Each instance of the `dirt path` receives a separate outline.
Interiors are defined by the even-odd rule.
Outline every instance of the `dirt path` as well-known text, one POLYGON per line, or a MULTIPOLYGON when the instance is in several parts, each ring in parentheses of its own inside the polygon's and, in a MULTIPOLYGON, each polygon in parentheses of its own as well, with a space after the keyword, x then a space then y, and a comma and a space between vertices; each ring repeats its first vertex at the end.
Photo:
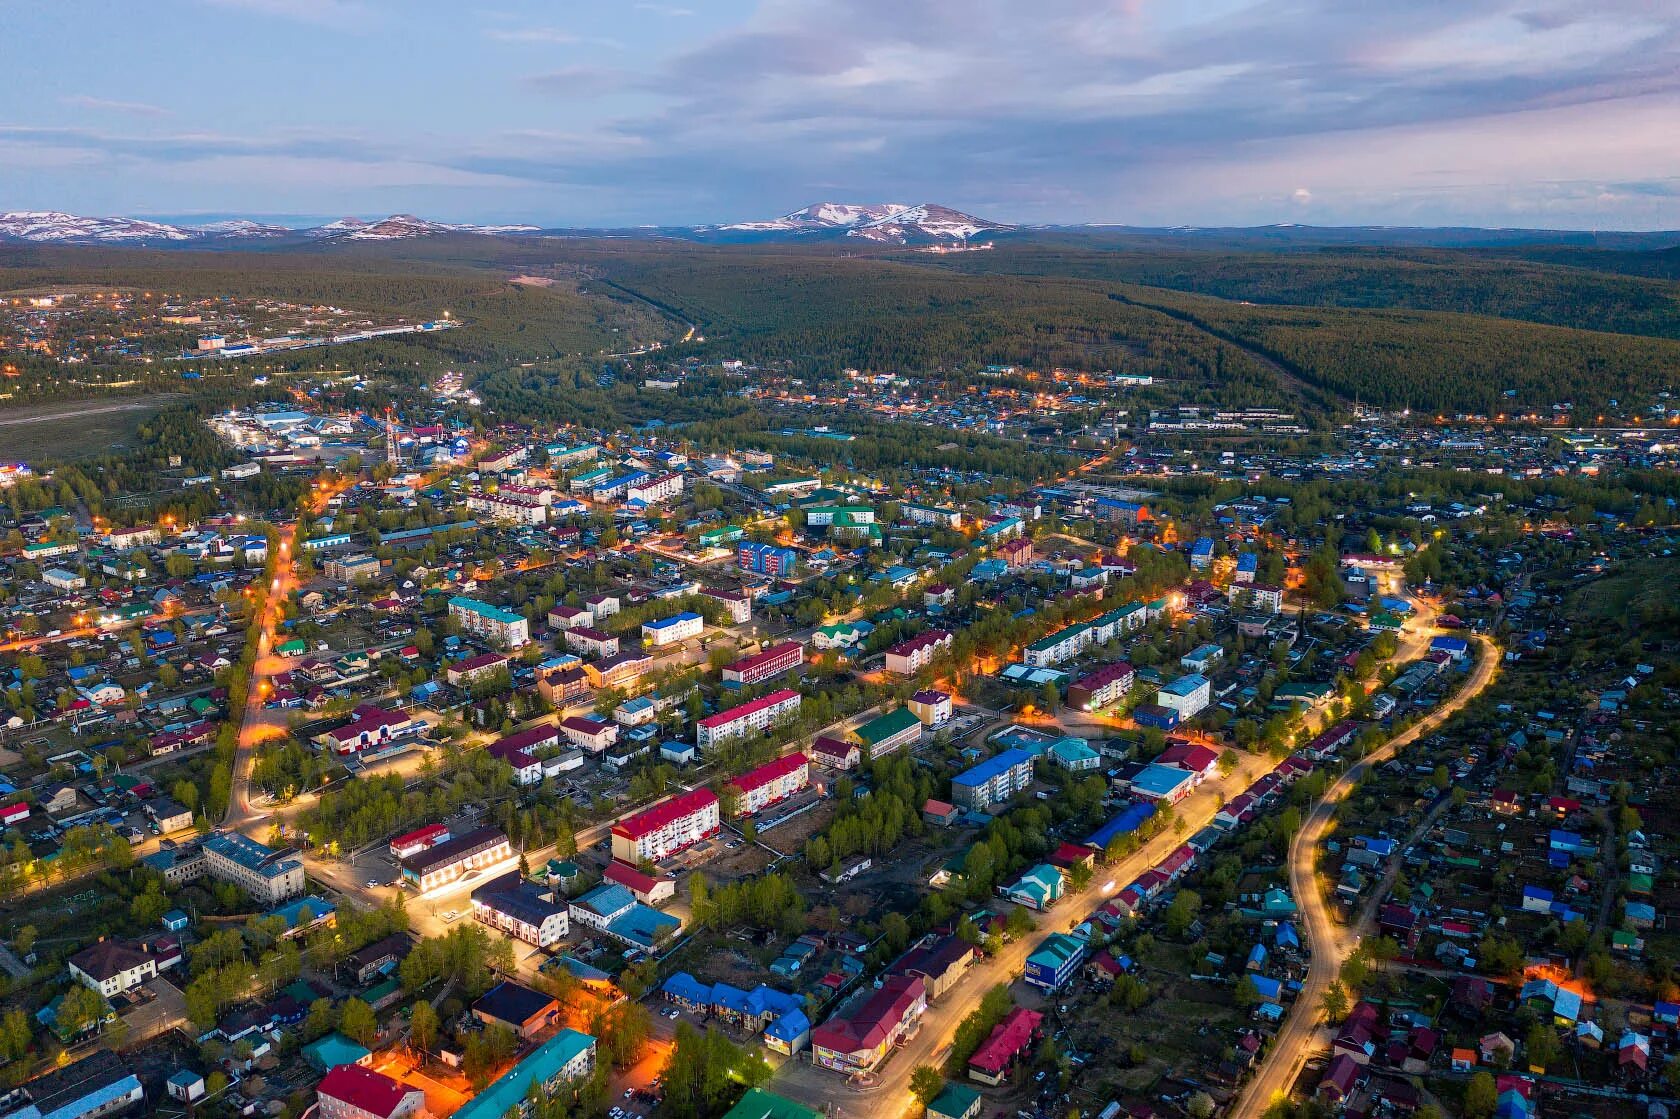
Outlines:
POLYGON ((55 405, 37 405, 0 411, 0 427, 26 425, 73 417, 91 416, 162 407, 172 401, 185 398, 186 394, 176 393, 166 393, 103 403, 80 401, 55 405))
POLYGON ((1279 379, 1280 385, 1312 403, 1331 408, 1346 403, 1346 399, 1336 392, 1314 382, 1306 370, 1228 331, 1211 325, 1191 312, 1175 307, 1151 303, 1111 290, 1108 297, 1118 302, 1158 313, 1198 330, 1246 355, 1269 370, 1279 379))

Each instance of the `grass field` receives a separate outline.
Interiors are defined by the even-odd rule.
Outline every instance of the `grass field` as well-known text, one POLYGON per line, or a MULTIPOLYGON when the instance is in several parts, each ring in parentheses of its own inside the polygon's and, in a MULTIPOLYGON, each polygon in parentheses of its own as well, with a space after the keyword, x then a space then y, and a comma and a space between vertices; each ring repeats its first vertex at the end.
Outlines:
POLYGON ((1643 606, 1659 604, 1669 598, 1675 568, 1672 561, 1641 559, 1632 561, 1620 570, 1593 581, 1576 592, 1570 607, 1570 616, 1600 623, 1613 623, 1619 627, 1625 626, 1629 618, 1640 616, 1643 606))
POLYGON ((33 462, 45 460, 69 461, 109 451, 124 449, 130 445, 140 424, 177 398, 179 394, 157 394, 144 397, 79 401, 48 405, 28 406, 0 411, 0 452, 5 458, 33 462))

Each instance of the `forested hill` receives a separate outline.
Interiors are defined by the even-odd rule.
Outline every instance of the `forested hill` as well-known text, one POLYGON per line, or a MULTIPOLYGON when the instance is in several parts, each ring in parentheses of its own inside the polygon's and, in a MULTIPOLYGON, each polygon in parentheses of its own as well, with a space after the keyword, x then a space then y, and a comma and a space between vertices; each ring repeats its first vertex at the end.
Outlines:
POLYGON ((1161 309, 1285 366, 1291 373, 1323 391, 1383 407, 1494 414, 1568 401, 1581 411, 1597 411, 1609 401, 1680 388, 1680 341, 1564 328, 1486 316, 1420 311, 1253 305, 1155 288, 1128 288, 1125 295, 1137 303, 1161 309))
POLYGON ((909 376, 959 377, 993 364, 1148 374, 1158 383, 1131 404, 1192 403, 1233 407, 1279 404, 1301 411, 1332 411, 1352 401, 1444 411, 1527 411, 1570 400, 1582 409, 1674 388, 1680 379, 1680 283, 1658 275, 1677 254, 1550 246, 1480 250, 1315 248, 1264 251, 1193 251, 1156 242, 1059 235, 999 241, 995 250, 947 256, 852 245, 707 245, 652 239, 441 237, 391 243, 255 253, 26 248, 0 250, 0 291, 79 282, 307 300, 414 316, 454 312, 467 330, 336 349, 331 360, 354 372, 450 366, 491 373, 554 360, 591 385, 601 356, 663 343, 660 360, 741 358, 823 378, 850 367, 909 376), (1580 267, 1581 260, 1614 265, 1615 271, 1580 267), (700 338, 682 341, 690 322, 700 338))
POLYGON ((1244 252, 1097 250, 1076 245, 1015 243, 990 252, 943 259, 943 266, 964 272, 1070 277, 1145 285, 1257 303, 1327 307, 1417 310, 1495 316, 1584 329, 1680 338, 1680 284, 1666 277, 1680 276, 1680 249, 1635 253, 1552 247, 1491 251, 1416 249, 1317 249, 1260 253, 1244 252))

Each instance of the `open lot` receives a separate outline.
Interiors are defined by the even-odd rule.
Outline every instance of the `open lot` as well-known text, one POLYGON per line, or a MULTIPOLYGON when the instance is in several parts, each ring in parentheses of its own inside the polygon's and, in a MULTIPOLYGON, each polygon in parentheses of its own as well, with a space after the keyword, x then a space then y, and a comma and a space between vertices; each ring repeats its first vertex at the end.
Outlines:
POLYGON ((122 449, 131 442, 140 424, 152 414, 180 398, 181 394, 165 394, 136 398, 86 401, 8 409, 0 413, 0 443, 5 444, 7 457, 31 461, 43 459, 73 459, 122 449))

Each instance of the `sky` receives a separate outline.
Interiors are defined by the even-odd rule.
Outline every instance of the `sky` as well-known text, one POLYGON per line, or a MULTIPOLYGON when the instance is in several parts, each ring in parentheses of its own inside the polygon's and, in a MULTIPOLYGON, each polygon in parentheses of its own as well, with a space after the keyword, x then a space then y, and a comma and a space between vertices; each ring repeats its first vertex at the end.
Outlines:
POLYGON ((1668 0, 566 0, 478 4, 464 0, 0 0, 0 209, 182 218, 247 215, 292 221, 409 212, 440 220, 572 226, 686 225, 767 218, 817 201, 941 203, 1004 222, 1150 225, 1455 225, 1606 229, 1680 229, 1680 3, 1668 0))

